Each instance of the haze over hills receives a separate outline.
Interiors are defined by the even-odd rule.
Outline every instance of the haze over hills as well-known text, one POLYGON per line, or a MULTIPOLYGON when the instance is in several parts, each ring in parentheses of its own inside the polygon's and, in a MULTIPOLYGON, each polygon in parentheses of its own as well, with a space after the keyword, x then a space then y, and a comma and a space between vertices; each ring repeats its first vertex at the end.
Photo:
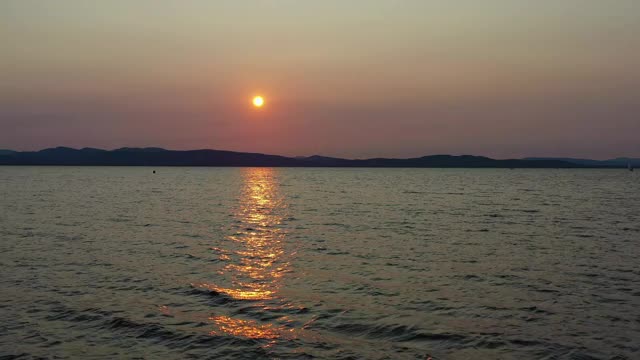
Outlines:
MULTIPOLYGON (((628 160, 624 158, 602 161, 583 159, 559 158, 535 158, 499 160, 481 156, 464 155, 460 156, 444 155, 434 155, 404 159, 392 158, 346 159, 316 155, 307 157, 289 157, 274 155, 205 149, 180 151, 152 147, 146 148, 132 148, 128 147, 111 150, 91 148, 76 149, 65 147, 57 147, 42 150, 21 152, 8 150, 0 150, 0 165, 47 165, 104 166, 257 166, 280 167, 432 167, 483 168, 569 168, 592 167, 626 167, 628 160)), ((633 164, 640 164, 639 159, 630 159, 633 164)))

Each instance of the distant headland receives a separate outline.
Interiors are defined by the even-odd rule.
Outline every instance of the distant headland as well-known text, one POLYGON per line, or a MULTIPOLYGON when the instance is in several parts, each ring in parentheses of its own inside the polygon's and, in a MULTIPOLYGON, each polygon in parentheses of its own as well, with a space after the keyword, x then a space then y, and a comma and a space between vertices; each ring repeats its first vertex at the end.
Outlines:
POLYGON ((618 168, 630 166, 640 167, 640 159, 622 158, 601 161, 597 160, 565 158, 492 159, 487 157, 467 155, 458 156, 448 155, 434 155, 412 158, 389 158, 347 159, 321 156, 295 157, 205 149, 199 150, 168 150, 160 148, 123 148, 112 150, 89 148, 76 149, 65 147, 58 147, 35 151, 24 151, 0 150, 0 165, 49 165, 72 166, 227 166, 250 167, 376 167, 399 168, 618 168))

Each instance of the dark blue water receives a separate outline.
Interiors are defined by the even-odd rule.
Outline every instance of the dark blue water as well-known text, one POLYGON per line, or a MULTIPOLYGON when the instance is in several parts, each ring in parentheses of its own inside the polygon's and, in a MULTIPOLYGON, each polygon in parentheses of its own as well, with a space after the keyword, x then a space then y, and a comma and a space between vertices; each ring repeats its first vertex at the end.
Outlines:
POLYGON ((179 168, 146 168, 0 167, 0 354, 8 358, 230 358, 424 359, 428 353, 435 359, 614 359, 640 359, 640 174, 619 170, 359 169, 179 168))

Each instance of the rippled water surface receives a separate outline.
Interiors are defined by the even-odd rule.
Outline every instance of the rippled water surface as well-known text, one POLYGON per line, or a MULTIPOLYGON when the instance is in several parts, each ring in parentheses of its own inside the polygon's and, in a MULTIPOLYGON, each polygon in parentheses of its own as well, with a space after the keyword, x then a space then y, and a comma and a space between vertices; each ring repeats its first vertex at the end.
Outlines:
POLYGON ((66 167, 0 167, 0 355, 30 358, 239 358, 425 359, 428 353, 435 359, 613 359, 640 359, 640 173, 621 170, 382 169, 168 168, 152 168, 66 167))

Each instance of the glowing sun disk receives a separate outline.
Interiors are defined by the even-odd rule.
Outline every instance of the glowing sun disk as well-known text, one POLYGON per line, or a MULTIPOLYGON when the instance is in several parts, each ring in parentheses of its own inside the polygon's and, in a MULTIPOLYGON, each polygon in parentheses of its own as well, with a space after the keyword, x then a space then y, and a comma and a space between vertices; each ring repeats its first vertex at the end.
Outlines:
POLYGON ((263 106, 264 104, 264 98, 261 96, 255 96, 252 101, 253 105, 258 108, 263 106))

